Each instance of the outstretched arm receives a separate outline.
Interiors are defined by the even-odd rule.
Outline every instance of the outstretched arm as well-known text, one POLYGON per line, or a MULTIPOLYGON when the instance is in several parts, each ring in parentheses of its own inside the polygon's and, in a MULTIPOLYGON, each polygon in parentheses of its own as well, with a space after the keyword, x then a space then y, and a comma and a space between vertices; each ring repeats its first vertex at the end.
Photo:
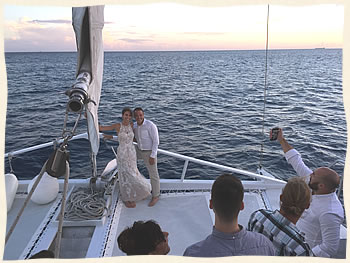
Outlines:
POLYGON ((99 130, 102 131, 106 131, 117 130, 118 126, 120 126, 120 124, 118 123, 116 123, 111 125, 105 126, 99 125, 99 130))
MULTIPOLYGON (((300 155, 287 141, 283 136, 283 132, 281 128, 279 128, 278 136, 277 137, 277 141, 280 143, 286 158, 287 162, 292 165, 293 168, 299 176, 309 176, 312 172, 312 170, 307 167, 304 163, 300 155)), ((270 130, 270 137, 272 132, 270 130)))
MULTIPOLYGON (((290 150, 294 148, 289 144, 285 138, 284 138, 282 129, 280 127, 279 130, 277 138, 277 141, 280 143, 284 153, 288 152, 290 150)), ((270 130, 270 138, 272 134, 272 133, 270 130)))

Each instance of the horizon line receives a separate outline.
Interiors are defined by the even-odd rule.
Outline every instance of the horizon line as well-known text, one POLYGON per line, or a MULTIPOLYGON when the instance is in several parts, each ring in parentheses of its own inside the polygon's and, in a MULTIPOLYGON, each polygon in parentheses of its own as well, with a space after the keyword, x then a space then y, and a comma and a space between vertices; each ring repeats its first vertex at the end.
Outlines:
MULTIPOLYGON (((195 49, 197 50, 104 50, 104 52, 117 52, 121 53, 126 52, 176 52, 213 52, 240 51, 266 51, 266 49, 217 49, 199 50, 195 49)), ((280 48, 268 49, 268 51, 285 50, 322 50, 327 49, 325 50, 338 49, 344 49, 342 48, 334 48, 320 47, 316 47, 314 48, 280 48)), ((75 53, 78 51, 67 51, 61 50, 63 51, 4 51, 4 53, 75 53)))

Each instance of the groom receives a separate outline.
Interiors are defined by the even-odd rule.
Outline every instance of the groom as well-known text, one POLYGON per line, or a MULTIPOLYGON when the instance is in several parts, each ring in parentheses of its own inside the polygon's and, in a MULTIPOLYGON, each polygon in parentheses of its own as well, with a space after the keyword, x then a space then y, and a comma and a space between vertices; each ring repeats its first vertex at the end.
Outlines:
POLYGON ((159 199, 160 193, 160 185, 158 172, 157 165, 157 153, 159 142, 158 130, 156 125, 152 122, 144 118, 144 112, 142 108, 138 107, 133 110, 136 121, 133 126, 135 136, 137 143, 136 151, 137 155, 137 159, 143 159, 148 171, 151 184, 152 188, 152 198, 148 206, 154 206, 159 199))

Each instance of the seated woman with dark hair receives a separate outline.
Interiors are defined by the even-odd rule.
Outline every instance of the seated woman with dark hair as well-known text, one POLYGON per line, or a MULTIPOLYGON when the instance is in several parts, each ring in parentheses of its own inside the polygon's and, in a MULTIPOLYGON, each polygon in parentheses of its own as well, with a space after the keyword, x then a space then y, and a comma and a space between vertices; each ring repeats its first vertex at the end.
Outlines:
POLYGON ((280 198, 280 210, 271 211, 263 209, 257 210, 251 216, 248 225, 248 230, 261 233, 263 234, 271 240, 276 250, 276 255, 283 256, 314 256, 313 252, 305 240, 299 229, 295 225, 304 211, 306 209, 310 206, 311 198, 311 193, 308 186, 302 178, 298 177, 292 177, 288 182, 283 189, 280 198))
POLYGON ((168 242, 168 237, 169 233, 163 232, 158 224, 154 220, 145 221, 138 221, 134 222, 133 226, 127 228, 122 232, 120 234, 117 239, 118 245, 121 251, 122 251, 128 255, 165 255, 169 253, 170 249, 168 242))

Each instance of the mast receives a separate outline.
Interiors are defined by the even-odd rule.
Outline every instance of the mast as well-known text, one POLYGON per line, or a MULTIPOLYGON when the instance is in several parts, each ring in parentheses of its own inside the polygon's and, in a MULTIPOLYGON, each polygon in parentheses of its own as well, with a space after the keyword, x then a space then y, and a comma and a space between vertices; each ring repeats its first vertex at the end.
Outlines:
POLYGON ((104 56, 102 36, 102 31, 104 24, 104 6, 93 6, 89 7, 73 7, 72 12, 72 22, 76 37, 76 41, 78 56, 78 61, 76 73, 76 81, 69 93, 70 98, 68 105, 71 112, 80 112, 85 108, 86 112, 88 136, 91 150, 92 174, 92 178, 91 182, 95 183, 97 175, 96 158, 99 148, 98 110, 102 85, 103 67, 104 56))

